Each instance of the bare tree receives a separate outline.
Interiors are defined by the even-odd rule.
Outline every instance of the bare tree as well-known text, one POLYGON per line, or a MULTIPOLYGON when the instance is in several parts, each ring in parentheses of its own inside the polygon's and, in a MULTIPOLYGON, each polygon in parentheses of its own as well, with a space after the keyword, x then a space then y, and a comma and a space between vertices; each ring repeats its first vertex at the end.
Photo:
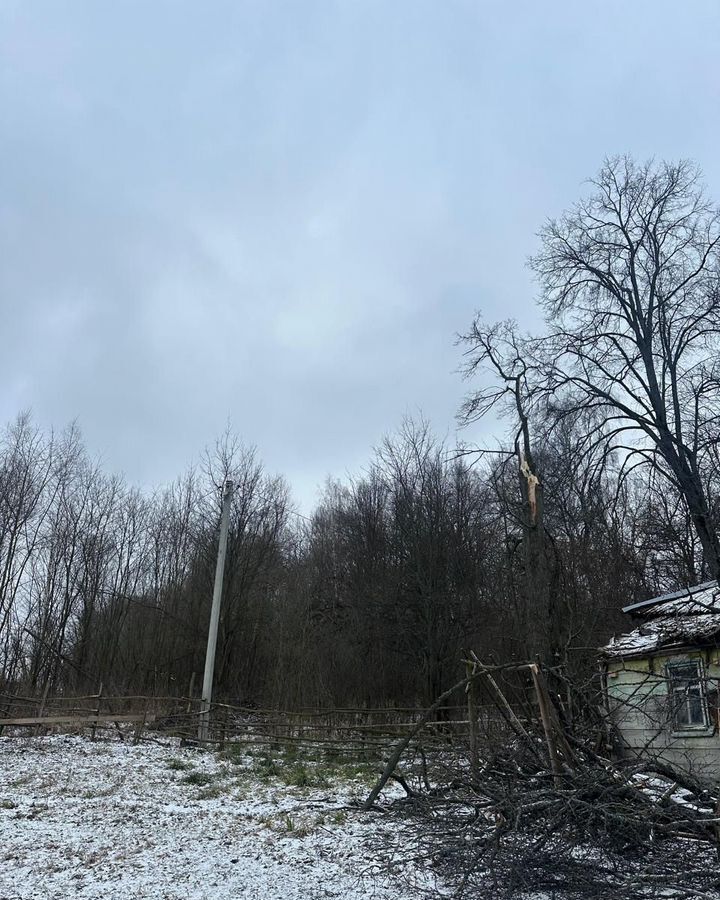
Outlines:
POLYGON ((525 343, 518 334, 514 323, 506 321, 487 328, 478 315, 474 321, 470 332, 460 339, 467 347, 465 354, 467 361, 464 372, 466 378, 474 377, 480 368, 488 368, 494 377, 467 398, 461 410, 461 418, 466 423, 474 421, 497 409, 502 413, 512 415, 515 422, 513 442, 522 501, 522 512, 519 519, 524 555, 524 572, 526 608, 540 614, 542 645, 533 649, 545 654, 550 664, 555 663, 560 653, 561 627, 552 575, 544 522, 544 488, 531 440, 529 407, 531 400, 531 390, 529 382, 532 372, 526 360, 525 343))
POLYGON ((646 462, 672 482, 683 498, 702 547, 705 564, 714 578, 720 575, 720 543, 702 468, 717 438, 720 392, 718 350, 720 323, 720 214, 706 198, 696 168, 688 162, 639 165, 624 157, 608 160, 591 184, 595 191, 559 219, 549 221, 541 232, 542 250, 530 261, 540 284, 550 333, 532 345, 537 366, 536 401, 545 400, 562 414, 585 408, 597 412, 597 426, 588 436, 588 447, 595 442, 623 453, 627 469, 646 462))
POLYGON ((54 481, 56 447, 53 435, 46 437, 32 422, 28 413, 22 413, 0 436, 0 639, 4 645, 4 658, 0 674, 0 680, 16 676, 15 664, 26 659, 20 650, 25 623, 30 612, 31 601, 28 596, 32 588, 31 561, 41 542, 43 528, 51 508, 56 488, 54 481))

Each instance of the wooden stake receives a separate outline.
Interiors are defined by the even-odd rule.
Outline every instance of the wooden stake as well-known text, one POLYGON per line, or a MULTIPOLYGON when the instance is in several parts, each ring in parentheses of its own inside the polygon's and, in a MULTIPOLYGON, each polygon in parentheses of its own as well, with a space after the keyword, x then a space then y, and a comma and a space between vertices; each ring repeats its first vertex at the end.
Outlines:
MULTIPOLYGON (((101 681, 99 688, 97 696, 97 705, 95 713, 96 720, 100 715, 102 700, 103 687, 103 683, 101 681)), ((96 727, 94 723, 91 727, 91 740, 95 742, 96 736, 96 727)))
POLYGON ((140 742, 144 728, 146 724, 149 704, 149 698, 146 697, 142 719, 136 726, 133 742, 134 745, 138 745, 140 742))
POLYGON ((466 686, 469 728, 470 767, 474 778, 477 779, 479 775, 478 732, 478 715, 476 697, 476 685, 473 677, 476 673, 476 668, 475 664, 468 661, 466 664, 466 671, 468 682, 466 686))
POLYGON ((540 715, 547 744, 550 767, 553 774, 556 786, 560 785, 562 772, 558 755, 557 747, 555 742, 550 712, 548 708, 546 695, 544 691, 537 664, 531 664, 530 668, 536 693, 540 715))
MULTIPOLYGON (((45 685, 41 701, 38 709, 37 716, 40 720, 44 716, 50 685, 50 679, 48 678, 45 685)), ((35 733, 38 735, 43 731, 42 725, 38 725, 35 733)))
MULTIPOLYGON (((510 704, 494 678, 488 668, 482 664, 474 652, 470 652, 473 661, 478 668, 480 672, 487 680, 501 705, 502 710, 507 714, 510 724, 517 732, 523 736, 534 746, 533 740, 530 736, 513 710, 510 704)), ((527 667, 527 664, 520 664, 512 667, 516 669, 522 669, 527 667)))

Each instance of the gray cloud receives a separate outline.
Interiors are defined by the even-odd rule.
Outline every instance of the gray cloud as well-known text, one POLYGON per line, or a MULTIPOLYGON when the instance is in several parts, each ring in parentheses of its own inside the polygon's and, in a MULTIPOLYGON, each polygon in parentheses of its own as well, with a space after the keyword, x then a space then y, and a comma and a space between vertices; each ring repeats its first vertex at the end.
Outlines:
POLYGON ((384 433, 420 407, 440 431, 451 430, 462 391, 454 336, 480 307, 491 317, 514 316, 534 323, 533 286, 524 265, 541 222, 578 198, 582 182, 609 153, 697 158, 712 193, 720 195, 718 103, 720 90, 720 7, 712 0, 678 4, 648 0, 630 4, 431 2, 165 3, 0 2, 0 302, 5 340, 0 365, 2 418, 30 405, 44 424, 79 419, 89 444, 111 466, 146 484, 171 478, 230 421, 248 442, 257 444, 269 468, 284 472, 307 504, 324 476, 359 467, 384 433))

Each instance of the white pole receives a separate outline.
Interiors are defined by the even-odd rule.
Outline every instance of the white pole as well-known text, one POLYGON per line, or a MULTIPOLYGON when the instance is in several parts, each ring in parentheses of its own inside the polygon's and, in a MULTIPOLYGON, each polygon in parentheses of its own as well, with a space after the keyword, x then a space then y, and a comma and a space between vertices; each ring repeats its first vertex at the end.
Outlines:
POLYGON ((229 523, 229 517, 233 491, 233 482, 229 479, 225 481, 220 532, 211 612, 208 637, 198 733, 198 737, 202 740, 208 740, 209 734, 210 714, 217 639, 225 564, 229 523))

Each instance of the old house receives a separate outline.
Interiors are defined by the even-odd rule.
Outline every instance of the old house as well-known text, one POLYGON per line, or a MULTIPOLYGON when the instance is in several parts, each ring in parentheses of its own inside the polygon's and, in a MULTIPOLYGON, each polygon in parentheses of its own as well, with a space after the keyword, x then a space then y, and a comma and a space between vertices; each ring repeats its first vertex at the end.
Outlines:
POLYGON ((718 732, 718 687, 720 683, 720 587, 713 581, 623 608, 638 625, 634 630, 612 640, 601 652, 601 666, 606 703, 619 741, 618 753, 652 757, 689 771, 700 778, 720 780, 720 736, 718 732))

